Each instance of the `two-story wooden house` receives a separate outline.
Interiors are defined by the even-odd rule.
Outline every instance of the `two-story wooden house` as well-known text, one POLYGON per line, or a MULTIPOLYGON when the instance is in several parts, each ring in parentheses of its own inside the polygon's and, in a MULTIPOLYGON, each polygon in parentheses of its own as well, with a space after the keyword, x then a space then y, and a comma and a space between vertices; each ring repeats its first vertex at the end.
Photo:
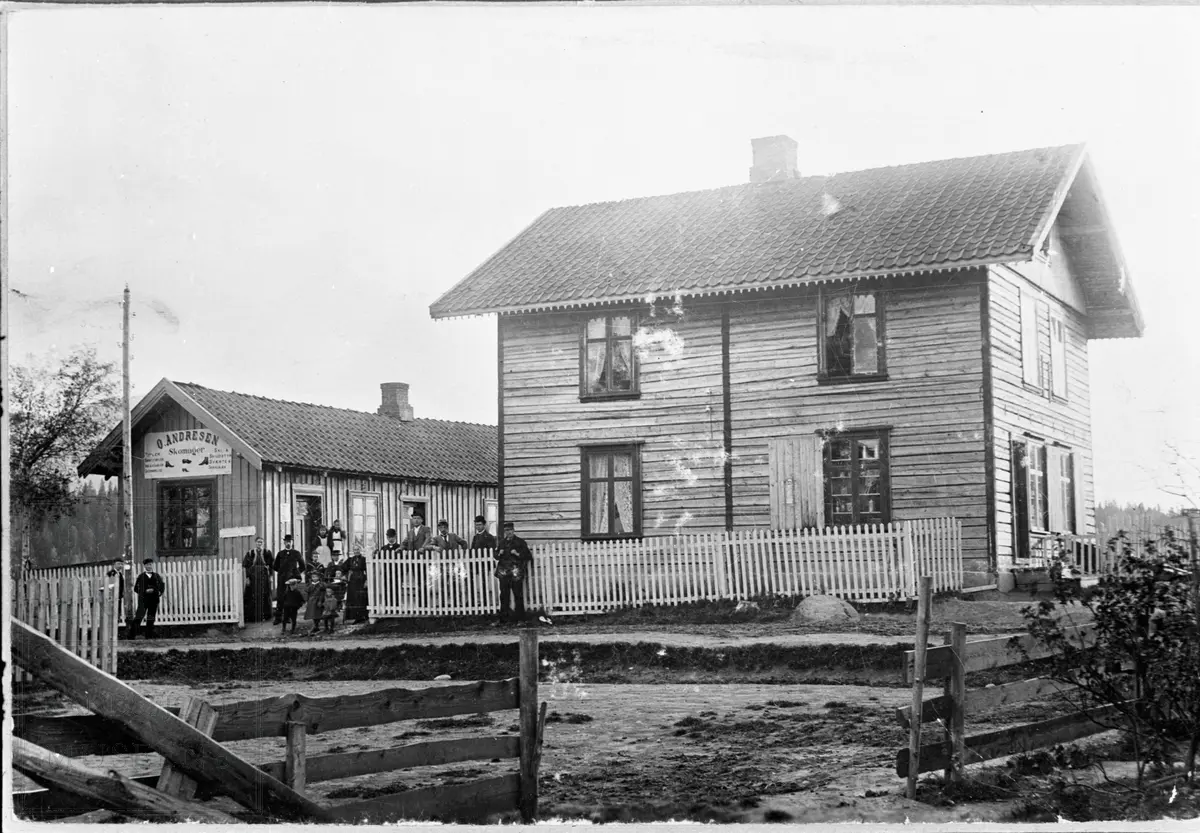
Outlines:
POLYGON ((1141 335, 1140 312, 1084 146, 1063 146, 822 176, 798 176, 795 141, 775 136, 754 141, 751 183, 718 189, 549 210, 431 306, 433 317, 498 315, 500 510, 529 539, 615 539, 747 527, 825 527, 944 516, 962 519, 965 584, 988 584, 1052 532, 1087 534, 1094 531, 1088 340, 1141 335))

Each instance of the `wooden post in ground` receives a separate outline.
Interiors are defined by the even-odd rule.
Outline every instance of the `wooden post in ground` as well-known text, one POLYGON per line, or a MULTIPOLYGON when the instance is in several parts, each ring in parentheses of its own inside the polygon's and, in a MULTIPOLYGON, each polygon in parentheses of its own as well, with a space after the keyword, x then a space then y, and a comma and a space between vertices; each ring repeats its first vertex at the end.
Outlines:
POLYGON ((926 651, 931 613, 932 589, 933 578, 929 576, 922 576, 920 582, 916 627, 912 708, 913 717, 910 724, 909 765, 906 793, 908 798, 915 799, 919 767, 922 722, 920 718, 923 706, 923 689, 926 665, 926 651))
POLYGON ((39 679, 99 715, 117 721, 133 736, 162 755, 191 777, 211 783, 214 791, 229 796, 242 805, 259 813, 294 820, 333 821, 330 809, 305 798, 162 708, 146 699, 123 682, 62 649, 47 637, 13 619, 10 623, 12 660, 39 679))
POLYGON ((536 817, 538 801, 537 768, 538 710, 538 633, 534 627, 526 627, 520 631, 519 656, 520 777, 520 810, 523 823, 532 823, 536 817))
POLYGON ((944 777, 947 782, 961 779, 965 745, 964 738, 966 695, 965 672, 964 664, 965 660, 967 626, 963 623, 953 623, 951 632, 947 635, 946 644, 950 645, 954 655, 950 675, 947 679, 945 692, 951 703, 950 723, 946 726, 947 748, 951 764, 944 772, 944 777))
POLYGON ((68 757, 52 752, 21 738, 12 738, 13 767, 41 784, 86 797, 125 815, 161 822, 202 821, 238 825, 238 820, 223 811, 161 792, 113 772, 107 773, 85 766, 68 757))
POLYGON ((286 732, 286 751, 284 765, 284 780, 287 785, 298 793, 303 794, 306 786, 306 736, 307 724, 303 721, 288 721, 286 732))
MULTIPOLYGON (((186 696, 180 710, 179 719, 192 726, 205 735, 211 737, 218 721, 218 713, 205 701, 195 696, 186 696)), ((163 764, 157 785, 159 791, 187 800, 194 798, 198 786, 195 780, 178 769, 171 761, 167 760, 163 764)))

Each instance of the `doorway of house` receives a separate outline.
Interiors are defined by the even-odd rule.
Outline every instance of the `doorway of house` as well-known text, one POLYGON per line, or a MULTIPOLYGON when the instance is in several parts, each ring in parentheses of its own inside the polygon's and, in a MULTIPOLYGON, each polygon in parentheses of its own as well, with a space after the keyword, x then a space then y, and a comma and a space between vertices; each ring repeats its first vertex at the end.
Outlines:
POLYGON ((319 528, 323 523, 322 497, 318 495, 295 495, 295 520, 296 534, 298 539, 295 543, 296 548, 306 557, 310 556, 317 543, 317 535, 319 528))

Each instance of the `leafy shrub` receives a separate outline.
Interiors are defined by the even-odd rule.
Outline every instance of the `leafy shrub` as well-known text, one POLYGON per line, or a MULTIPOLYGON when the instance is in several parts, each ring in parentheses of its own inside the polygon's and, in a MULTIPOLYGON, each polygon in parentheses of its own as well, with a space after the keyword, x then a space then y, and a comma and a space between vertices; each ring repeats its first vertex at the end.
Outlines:
POLYGON ((1194 779, 1200 735, 1200 632, 1190 570, 1190 555, 1186 546, 1169 531, 1160 542, 1148 541, 1136 548, 1121 533, 1109 543, 1117 557, 1114 569, 1086 592, 1058 566, 1050 571, 1055 595, 1024 611, 1031 635, 1054 651, 1050 677, 1080 687, 1079 708, 1110 704, 1120 715, 1112 724, 1129 732, 1138 765, 1139 785, 1147 766, 1169 771, 1174 762, 1184 758, 1188 775, 1194 779), (1074 613, 1087 610, 1094 616, 1095 640, 1082 645, 1069 637, 1074 613))

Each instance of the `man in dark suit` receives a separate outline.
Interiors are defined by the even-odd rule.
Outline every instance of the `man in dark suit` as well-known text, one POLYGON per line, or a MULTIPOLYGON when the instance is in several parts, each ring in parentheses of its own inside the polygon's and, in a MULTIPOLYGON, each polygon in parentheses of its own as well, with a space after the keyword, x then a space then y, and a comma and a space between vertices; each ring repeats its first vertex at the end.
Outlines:
POLYGON ((496 537, 487 531, 487 527, 486 518, 482 515, 476 515, 474 522, 475 533, 470 546, 470 550, 495 550, 497 546, 497 542, 496 537))
POLYGON ((503 536, 494 554, 497 564, 494 575, 500 580, 500 622, 506 622, 513 618, 515 606, 515 620, 519 622, 525 618, 524 595, 525 580, 528 576, 533 557, 527 543, 515 534, 514 524, 506 521, 503 525, 503 536))
POLYGON ((154 625, 159 603, 165 590, 165 583, 162 577, 154 571, 153 559, 143 560, 144 570, 138 577, 134 585, 134 591, 138 601, 136 612, 130 626, 130 640, 135 639, 144 617, 146 621, 146 639, 154 639, 154 625))
POLYGON ((304 570, 304 560, 302 554, 293 547, 294 537, 291 533, 284 536, 284 547, 275 555, 272 568, 276 575, 276 600, 273 624, 280 624, 282 617, 283 598, 288 588, 287 581, 292 578, 301 578, 304 570))

